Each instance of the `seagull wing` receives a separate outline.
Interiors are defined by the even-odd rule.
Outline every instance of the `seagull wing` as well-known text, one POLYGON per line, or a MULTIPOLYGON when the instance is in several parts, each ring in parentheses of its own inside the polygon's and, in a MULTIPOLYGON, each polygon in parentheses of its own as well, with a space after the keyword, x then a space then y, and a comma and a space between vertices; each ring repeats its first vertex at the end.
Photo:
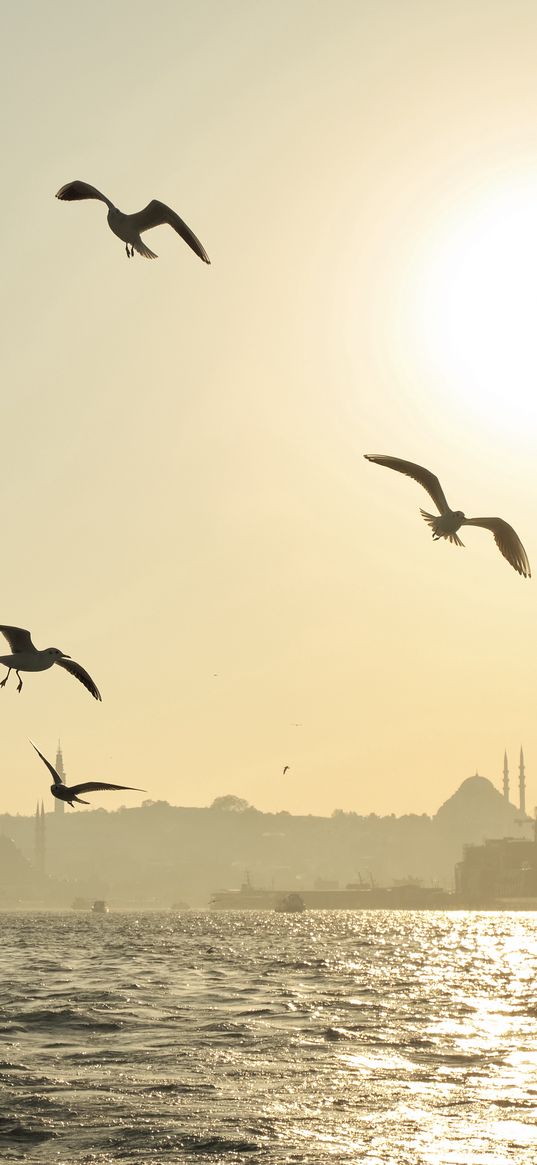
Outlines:
POLYGON ((438 478, 425 468, 417 464, 393 457, 380 455, 364 455, 366 459, 402 473, 410 477, 422 485, 434 502, 441 514, 447 513, 450 509, 438 478))
POLYGON ((210 260, 203 246, 185 222, 170 208, 158 200, 152 200, 142 211, 129 216, 133 224, 138 230, 140 234, 159 225, 168 224, 178 233, 189 246, 205 263, 210 264, 210 260))
POLYGON ((90 782, 85 782, 69 787, 69 792, 77 795, 80 793, 105 790, 119 790, 146 791, 140 789, 103 782, 89 781, 90 782))
POLYGON ((30 742, 41 759, 48 769, 52 776, 56 786, 62 786, 63 782, 61 778, 54 767, 46 758, 40 751, 34 743, 30 739, 30 742))
POLYGON ((523 545, 516 532, 510 524, 497 517, 480 517, 466 520, 461 524, 472 526, 478 526, 490 530, 493 534, 497 546, 502 554, 518 573, 526 577, 531 577, 531 571, 529 561, 523 545))
POLYGON ((56 197, 61 200, 71 201, 75 200, 92 199, 102 200, 110 209, 113 205, 108 198, 93 186, 79 180, 76 180, 65 185, 57 192, 56 197))
POLYGON ((32 641, 30 632, 24 629, 5 625, 0 625, 0 631, 8 642, 12 652, 15 653, 25 651, 34 651, 36 650, 32 641))
POLYGON ((55 662, 70 673, 82 683, 96 700, 101 701, 102 697, 94 682, 86 670, 80 665, 69 658, 64 657, 56 660, 55 662))

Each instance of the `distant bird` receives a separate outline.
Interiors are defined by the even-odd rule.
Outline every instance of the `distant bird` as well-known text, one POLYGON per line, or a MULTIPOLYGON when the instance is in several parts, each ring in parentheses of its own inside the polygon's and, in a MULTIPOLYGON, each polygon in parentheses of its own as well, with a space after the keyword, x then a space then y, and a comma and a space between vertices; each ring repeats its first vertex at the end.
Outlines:
POLYGON ((286 773, 289 769, 289 765, 285 765, 283 769, 283 774, 281 775, 285 775, 286 773))
POLYGON ((142 256, 152 259, 158 257, 141 240, 141 234, 150 229, 165 224, 172 226, 188 245, 208 265, 210 260, 203 246, 183 220, 168 206, 157 200, 153 200, 142 210, 133 214, 125 214, 112 204, 108 198, 94 187, 80 180, 76 180, 63 186, 56 195, 58 199, 68 201, 88 199, 102 200, 108 207, 108 223, 113 233, 126 244, 127 257, 133 257, 135 249, 142 256))
POLYGON ((138 791, 146 791, 118 785, 102 782, 91 781, 78 784, 70 787, 66 786, 61 777, 52 764, 47 760, 34 743, 30 741, 35 750, 52 775, 54 783, 50 788, 51 793, 58 799, 65 801, 72 807, 74 802, 85 804, 90 804, 78 797, 79 793, 107 790, 138 791))
POLYGON ((433 539, 444 538, 459 546, 464 545, 456 533, 461 526, 477 526, 490 530, 501 553, 518 573, 526 577, 531 577, 530 564, 525 550, 516 532, 507 522, 497 517, 466 518, 462 511, 451 511, 438 479, 432 472, 414 463, 393 457, 378 455, 364 455, 366 459, 404 474, 412 478, 424 487, 439 510, 439 516, 429 514, 420 508, 420 512, 433 531, 433 539))
POLYGON ((68 655, 56 648, 49 648, 39 651, 33 644, 30 632, 21 628, 0 625, 0 631, 8 641, 12 654, 0 657, 0 663, 8 668, 7 674, 0 683, 0 687, 4 687, 12 669, 16 672, 19 682, 16 691, 21 692, 23 682, 20 675, 20 671, 37 672, 47 670, 54 664, 58 664, 81 682, 96 700, 101 701, 102 697, 93 680, 81 665, 72 660, 68 655))

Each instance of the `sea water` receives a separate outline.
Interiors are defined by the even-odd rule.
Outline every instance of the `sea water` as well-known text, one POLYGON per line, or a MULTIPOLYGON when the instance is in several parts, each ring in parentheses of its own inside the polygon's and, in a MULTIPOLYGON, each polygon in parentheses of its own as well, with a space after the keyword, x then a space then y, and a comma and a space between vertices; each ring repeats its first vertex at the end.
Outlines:
POLYGON ((96 1165, 190 1162, 317 1165, 344 1162, 392 1165, 497 1165, 537 1161, 537 915, 532 913, 312 912, 297 914, 237 912, 216 913, 0 913, 0 1161, 96 1165))

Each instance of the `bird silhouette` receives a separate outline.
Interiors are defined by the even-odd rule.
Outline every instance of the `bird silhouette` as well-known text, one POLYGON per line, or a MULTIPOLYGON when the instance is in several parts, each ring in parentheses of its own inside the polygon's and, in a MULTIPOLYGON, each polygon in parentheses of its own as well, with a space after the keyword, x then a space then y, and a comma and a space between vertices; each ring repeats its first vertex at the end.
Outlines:
POLYGON ((168 224, 175 230, 202 261, 209 264, 210 260, 203 246, 185 222, 168 206, 157 200, 153 200, 142 210, 133 214, 125 214, 112 204, 110 200, 93 186, 78 179, 63 186, 56 194, 57 199, 66 201, 94 199, 104 202, 108 208, 108 223, 113 233, 126 244, 127 257, 132 257, 135 250, 141 255, 150 259, 158 257, 142 242, 141 234, 160 225, 168 224))
POLYGON ((105 790, 146 791, 138 789, 104 782, 92 781, 80 783, 70 787, 65 784, 57 771, 32 741, 29 741, 51 774, 54 782, 50 789, 53 796, 60 800, 67 802, 73 808, 75 803, 90 804, 82 799, 77 794, 105 790))
POLYGON ((285 765, 283 769, 283 774, 281 775, 285 775, 287 771, 288 771, 290 766, 289 765, 285 765))
POLYGON ((423 486, 439 510, 439 515, 432 515, 420 508, 420 513, 432 529, 434 539, 444 538, 459 546, 464 546, 457 533, 461 526, 477 526, 490 530, 501 553, 517 572, 525 577, 531 577, 530 564, 524 547, 513 527, 499 517, 489 517, 467 518, 462 511, 451 511, 438 478, 426 468, 411 462, 390 456, 365 454, 365 458, 370 461, 397 471, 413 479, 423 486))
POLYGON ((96 700, 101 701, 101 694, 87 671, 63 652, 56 648, 49 648, 39 651, 33 644, 30 632, 21 628, 4 625, 0 625, 0 631, 8 641, 12 654, 0 656, 0 662, 8 668, 7 674, 0 683, 0 688, 5 686, 11 670, 15 670, 18 677, 17 692, 21 691, 23 685, 20 670, 33 672, 44 671, 57 664, 66 670, 82 683, 96 700))

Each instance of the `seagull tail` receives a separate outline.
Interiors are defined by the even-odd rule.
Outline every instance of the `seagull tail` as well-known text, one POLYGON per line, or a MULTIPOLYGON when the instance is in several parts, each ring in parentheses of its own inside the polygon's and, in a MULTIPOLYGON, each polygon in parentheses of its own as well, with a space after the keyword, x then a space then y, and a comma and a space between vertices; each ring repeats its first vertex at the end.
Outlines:
POLYGON ((74 796, 73 799, 75 802, 87 805, 91 804, 90 803, 77 796, 74 796))
POLYGON ((149 259, 153 259, 159 257, 147 247, 140 238, 140 239, 134 241, 133 245, 135 249, 140 255, 149 259))
POLYGON ((420 513, 424 519, 432 529, 433 533, 433 539, 445 538, 457 546, 464 546, 464 544, 458 536, 456 532, 446 532, 442 530, 441 523, 442 520, 441 515, 432 515, 420 508, 420 513))

